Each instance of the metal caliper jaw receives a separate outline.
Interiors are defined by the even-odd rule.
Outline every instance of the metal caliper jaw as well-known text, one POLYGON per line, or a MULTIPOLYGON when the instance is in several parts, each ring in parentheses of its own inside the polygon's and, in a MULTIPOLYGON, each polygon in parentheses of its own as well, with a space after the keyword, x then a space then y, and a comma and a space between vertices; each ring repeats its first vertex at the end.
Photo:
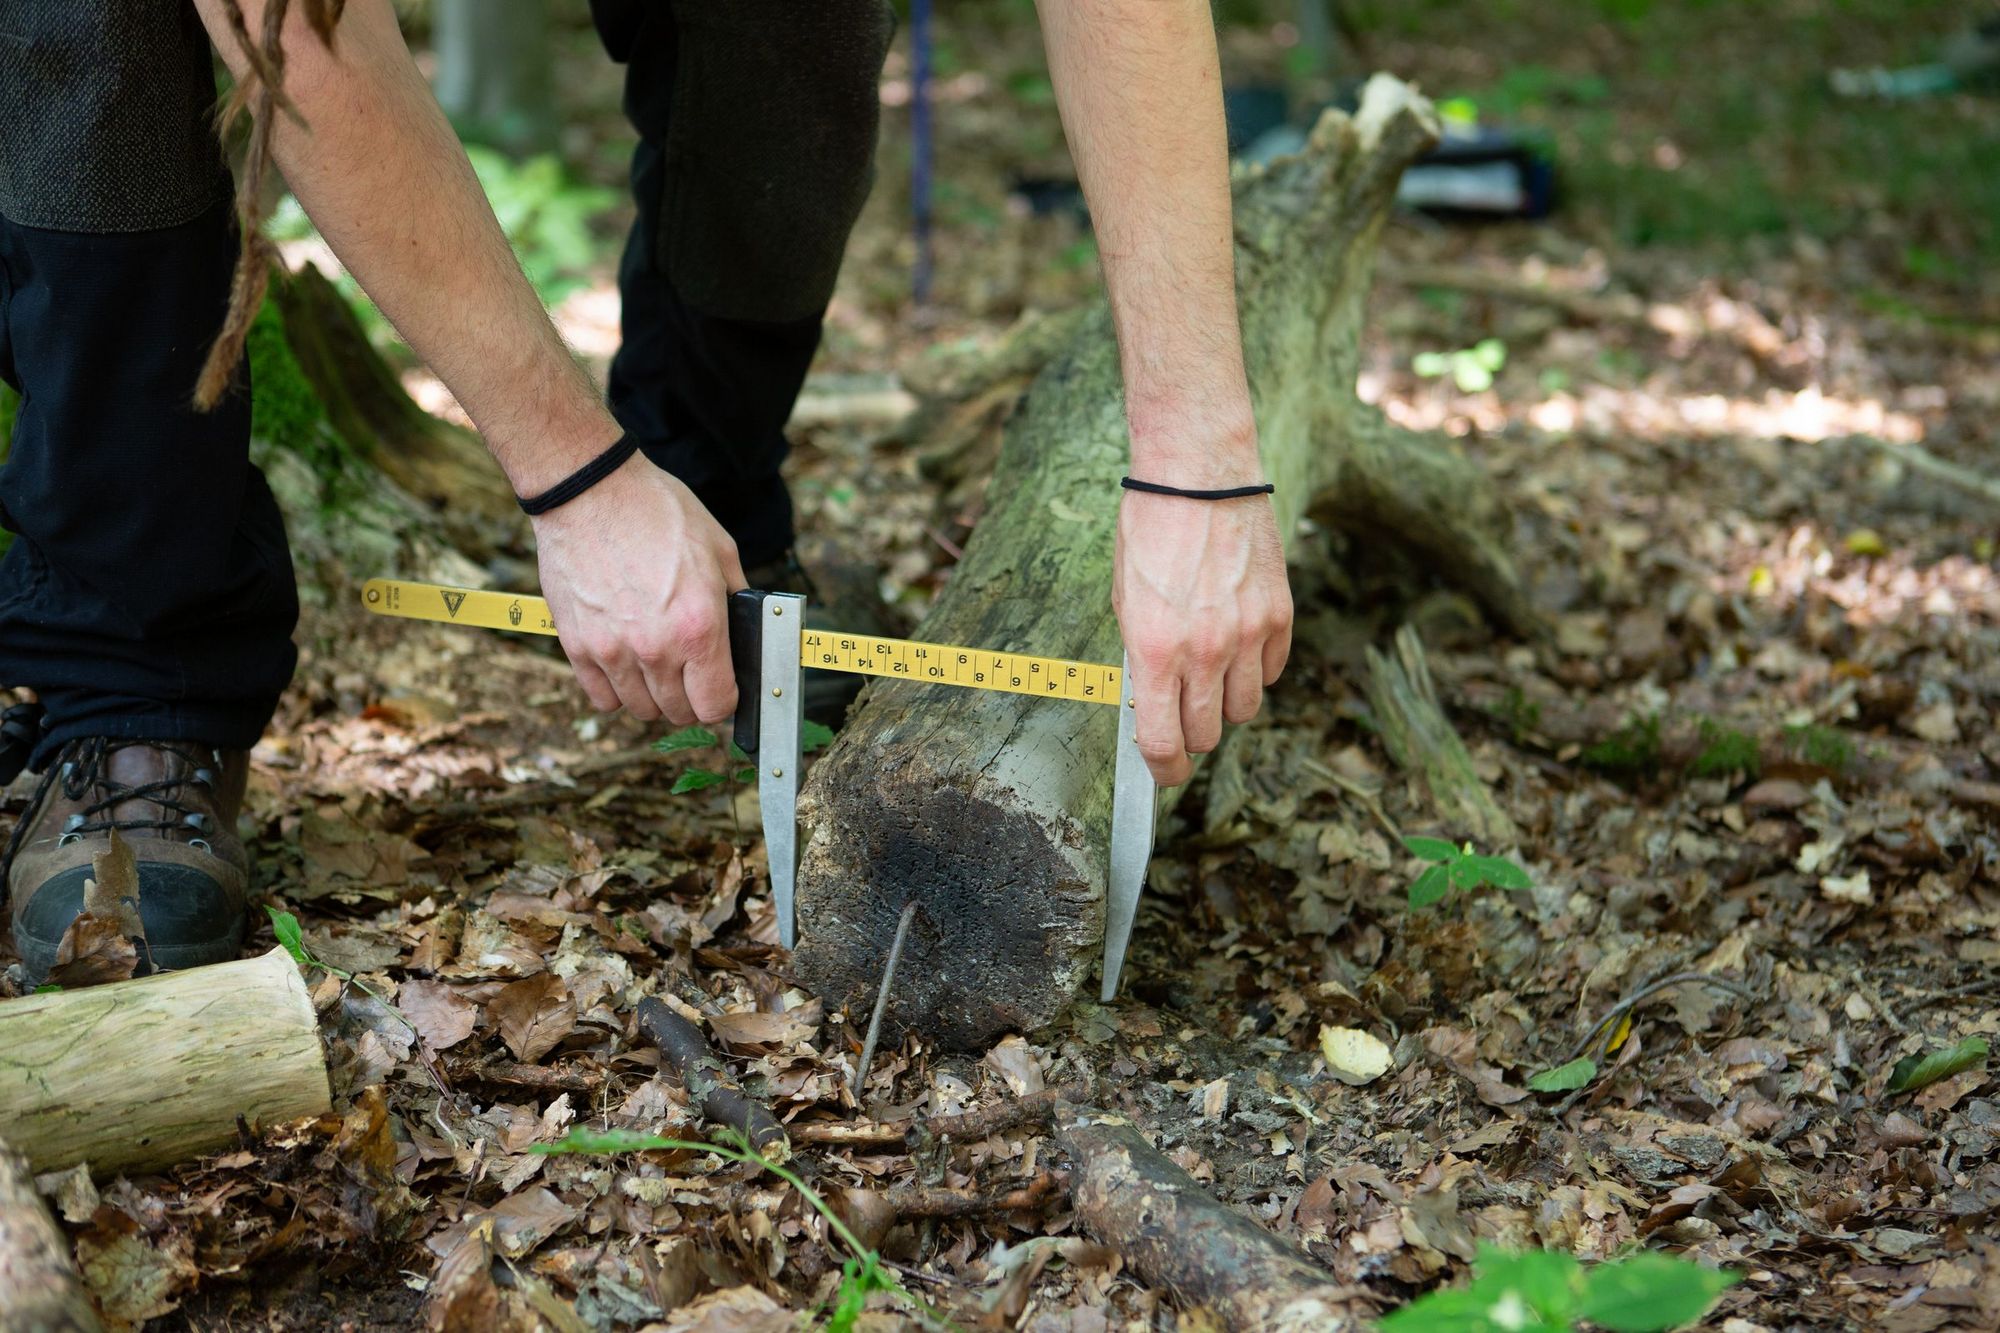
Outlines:
POLYGON ((1123 966, 1154 842, 1158 790, 1136 742, 1136 711, 1128 653, 1121 668, 1122 689, 1116 743, 1101 1000, 1108 1003, 1117 996, 1123 966))
POLYGON ((730 595, 729 628, 732 660, 739 696, 733 731, 734 743, 754 762, 774 906, 782 944, 789 949, 796 945, 797 802, 799 774, 802 762, 803 678, 801 643, 807 599, 803 596, 746 589, 730 595))

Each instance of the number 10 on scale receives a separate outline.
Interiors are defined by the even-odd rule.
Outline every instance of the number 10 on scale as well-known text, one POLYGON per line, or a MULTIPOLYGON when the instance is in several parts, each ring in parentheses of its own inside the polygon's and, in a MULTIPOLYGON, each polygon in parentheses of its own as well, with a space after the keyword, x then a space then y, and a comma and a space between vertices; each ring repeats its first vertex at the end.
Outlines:
POLYGON ((801 664, 807 667, 1088 702, 1116 705, 1120 697, 1121 671, 1113 666, 894 639, 856 636, 809 630, 801 638, 801 664))

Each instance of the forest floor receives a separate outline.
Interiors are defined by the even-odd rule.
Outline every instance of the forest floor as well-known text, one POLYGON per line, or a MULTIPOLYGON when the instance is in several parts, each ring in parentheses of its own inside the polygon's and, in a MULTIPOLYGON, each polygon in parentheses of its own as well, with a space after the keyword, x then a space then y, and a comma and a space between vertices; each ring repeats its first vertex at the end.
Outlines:
MULTIPOLYGON (((256 760, 251 798, 264 900, 300 916, 315 955, 363 976, 415 1025, 355 988, 319 985, 338 1111, 169 1175, 107 1183, 69 1218, 117 1312, 165 1328, 783 1328, 835 1299, 842 1255, 800 1196, 752 1170, 689 1153, 594 1158, 530 1153, 577 1125, 700 1137, 699 1121, 632 1023, 637 999, 664 990, 701 1006, 730 1062, 785 1121, 924 1119, 1068 1084, 1135 1121, 1196 1178, 1389 1308, 1465 1274, 1477 1240, 1603 1258, 1639 1242, 1739 1270, 1706 1327, 1923 1330, 2000 1327, 2000 1080, 1984 1062, 1905 1095, 1887 1091, 1898 1062, 2000 1028, 2000 509, 1909 465, 1908 447, 2000 477, 2000 282, 1992 274, 2000 101, 1960 97, 1901 107, 1828 103, 1824 68, 1917 59, 1954 7, 1877 4, 1694 18, 1611 4, 1585 24, 1514 6, 1427 6, 1367 31, 1366 62, 1550 133, 1570 191, 1549 221, 1465 228, 1406 217, 1384 239, 1361 392, 1400 422, 1455 434, 1506 500, 1549 643, 1498 638, 1448 581, 1323 536, 1299 565, 1294 660, 1257 723, 1233 732, 1163 830, 1121 1001, 981 1053, 941 1054, 912 1039, 879 1055, 859 1107, 846 1085, 865 1015, 834 1015, 792 987, 776 934, 752 795, 728 785, 671 793, 702 753, 652 754, 657 729, 585 714, 559 658, 509 638, 363 621, 352 606, 309 604, 298 679, 256 760), (1361 656, 1405 621, 1418 625, 1449 712, 1506 815, 1533 886, 1409 908, 1409 833, 1449 837, 1371 727, 1361 656), (1379 1036, 1393 1067, 1357 1086, 1328 1071, 1323 1026, 1379 1036), (1413 359, 1497 340, 1505 355, 1492 379, 1417 374, 1413 359), (1532 1093, 1527 1079, 1586 1053, 1604 1067, 1580 1092, 1532 1093), (1492 294, 1492 276, 1628 300, 1620 306, 1492 294)), ((1079 220, 1009 204, 1010 180, 1068 172, 1029 25, 1003 5, 944 27, 937 301, 908 307, 903 56, 891 65, 881 184, 852 246, 814 391, 827 403, 888 373, 919 383, 938 356, 989 343, 1025 309, 1062 309, 1092 294, 1096 269, 1079 220)), ((1047 1140, 1019 1130, 948 1150, 802 1148, 796 1169, 866 1218, 899 1279, 964 1325, 1055 1332, 1173 1325, 1172 1305, 1076 1232, 1059 1188, 1014 1211, 895 1217, 858 1199, 921 1183, 985 1199, 1065 1168, 1047 1140)), ((977 484, 941 494, 891 430, 803 415, 794 469, 806 530, 867 565, 912 624, 978 520, 977 484)), ((584 171, 616 180, 616 87, 599 72, 572 80, 584 171)), ((604 265, 558 309, 580 349, 608 353, 616 310, 604 265)), ((1233 78, 1281 72, 1287 33, 1268 24, 1228 31, 1233 78)))

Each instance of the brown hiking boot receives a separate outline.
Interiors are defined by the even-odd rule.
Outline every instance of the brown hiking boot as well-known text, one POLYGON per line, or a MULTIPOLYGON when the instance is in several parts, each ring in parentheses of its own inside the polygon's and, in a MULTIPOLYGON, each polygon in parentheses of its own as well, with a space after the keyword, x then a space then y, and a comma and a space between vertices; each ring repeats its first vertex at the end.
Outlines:
POLYGON ((218 752, 191 742, 158 742, 92 737, 66 743, 40 782, 3 858, 16 947, 32 981, 45 977, 68 925, 82 912, 84 882, 92 873, 92 855, 106 851, 113 827, 127 843, 137 863, 140 917, 146 930, 141 968, 179 969, 233 959, 240 953, 249 862, 235 828, 247 778, 247 754, 218 752))

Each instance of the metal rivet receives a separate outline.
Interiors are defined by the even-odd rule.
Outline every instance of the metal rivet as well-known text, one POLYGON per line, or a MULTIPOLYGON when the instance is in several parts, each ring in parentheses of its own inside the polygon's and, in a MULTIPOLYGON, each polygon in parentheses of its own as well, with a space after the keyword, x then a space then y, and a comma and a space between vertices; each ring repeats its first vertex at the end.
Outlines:
POLYGON ((782 691, 781 687, 773 687, 771 692, 773 697, 782 697, 782 691))
POLYGON ((773 616, 782 616, 783 612, 782 604, 773 604, 773 616))
POLYGON ((379 601, 380 595, 379 589, 371 588, 366 591, 366 598, 369 603, 375 603, 379 601))
POLYGON ((783 777, 783 769, 774 767, 771 771, 771 774, 774 778, 783 777))

